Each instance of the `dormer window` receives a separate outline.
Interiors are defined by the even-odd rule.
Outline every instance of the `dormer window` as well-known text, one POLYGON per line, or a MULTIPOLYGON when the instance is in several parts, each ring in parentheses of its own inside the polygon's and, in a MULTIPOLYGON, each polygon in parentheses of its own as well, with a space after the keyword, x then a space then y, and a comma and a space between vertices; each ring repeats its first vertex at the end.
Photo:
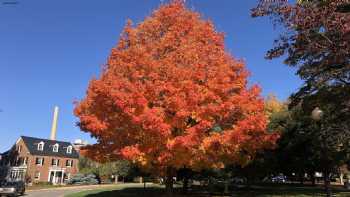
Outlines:
POLYGON ((67 154, 71 154, 72 152, 72 146, 68 146, 67 149, 67 154))
POLYGON ((60 145, 56 144, 53 146, 53 152, 58 152, 59 146, 60 145))
POLYGON ((40 142, 37 147, 37 148, 39 151, 43 151, 44 147, 44 142, 40 142))

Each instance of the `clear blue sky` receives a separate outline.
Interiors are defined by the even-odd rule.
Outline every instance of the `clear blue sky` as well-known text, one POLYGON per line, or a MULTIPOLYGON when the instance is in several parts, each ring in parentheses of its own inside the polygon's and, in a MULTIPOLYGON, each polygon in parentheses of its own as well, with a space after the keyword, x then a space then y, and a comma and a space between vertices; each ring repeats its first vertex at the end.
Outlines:
MULTIPOLYGON (((157 0, 60 0, 54 1, 40 0, 0 0, 0 110, 0 153, 11 147, 20 135, 48 138, 50 132, 53 106, 58 105, 60 109, 57 139, 70 141, 80 138, 92 141, 87 134, 82 133, 75 125, 77 120, 73 114, 74 101, 83 97, 89 81, 93 76, 98 77, 100 68, 106 61, 111 48, 117 43, 120 34, 128 18, 136 22, 142 21, 144 17, 150 14, 163 1, 157 0), (16 5, 2 3, 18 1, 16 5)), ((193 9, 202 13, 204 17, 213 20, 218 30, 226 33, 226 47, 234 56, 245 60, 248 68, 251 72, 250 82, 260 84, 263 89, 263 94, 274 93, 281 99, 285 99, 300 86, 301 82, 294 74, 293 70, 283 65, 281 60, 268 61, 263 58, 267 49, 272 46, 272 41, 277 35, 268 19, 254 19, 250 17, 249 10, 258 2, 254 0, 241 1, 225 0, 187 0, 188 6, 193 9)))

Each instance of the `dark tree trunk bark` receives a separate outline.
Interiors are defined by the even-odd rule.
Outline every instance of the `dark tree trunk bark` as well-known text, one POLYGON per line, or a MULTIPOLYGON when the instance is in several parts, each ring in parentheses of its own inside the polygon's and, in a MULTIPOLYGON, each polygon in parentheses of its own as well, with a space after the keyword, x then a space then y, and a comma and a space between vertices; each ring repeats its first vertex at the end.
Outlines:
POLYGON ((185 176, 183 181, 183 185, 182 192, 185 194, 187 194, 188 190, 188 183, 189 181, 187 176, 185 176))
POLYGON ((173 192, 173 177, 171 176, 167 176, 165 181, 166 191, 166 192, 168 196, 172 196, 173 192))
POLYGON ((304 177, 302 173, 300 174, 299 175, 299 180, 301 185, 304 185, 304 177))
POLYGON ((313 173, 309 176, 311 176, 312 186, 315 186, 316 184, 316 179, 314 173, 313 173))
POLYGON ((247 185, 246 183, 247 189, 250 189, 252 185, 252 181, 251 177, 247 176, 247 185))
POLYGON ((168 167, 166 176, 165 181, 166 190, 167 196, 172 196, 173 192, 173 183, 174 185, 173 174, 174 174, 172 168, 168 167))
POLYGON ((324 175, 324 184, 326 195, 327 197, 331 197, 332 196, 332 192, 330 186, 330 174, 328 170, 325 170, 324 175))

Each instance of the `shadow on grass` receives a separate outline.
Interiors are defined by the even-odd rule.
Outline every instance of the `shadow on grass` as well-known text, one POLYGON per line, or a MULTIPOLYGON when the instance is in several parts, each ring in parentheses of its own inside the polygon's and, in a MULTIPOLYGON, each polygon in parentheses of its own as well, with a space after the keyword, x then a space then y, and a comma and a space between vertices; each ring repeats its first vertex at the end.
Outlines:
MULTIPOLYGON (((261 186, 257 186, 249 189, 245 188, 232 190, 229 195, 224 195, 221 190, 210 192, 209 193, 207 188, 194 188, 186 195, 181 194, 180 189, 175 190, 172 197, 185 197, 189 196, 198 197, 226 196, 239 197, 312 197, 325 196, 322 188, 312 187, 299 187, 285 186, 281 185, 279 186, 271 187, 261 186)), ((167 197, 164 188, 146 188, 146 189, 137 187, 139 188, 127 188, 119 190, 103 191, 98 193, 85 195, 85 197, 167 197)), ((334 190, 333 194, 338 197, 350 197, 350 192, 338 189, 334 190)))
POLYGON ((132 197, 150 197, 161 196, 165 196, 165 192, 164 189, 160 188, 145 188, 147 189, 141 188, 124 188, 126 189, 107 191, 105 191, 94 194, 89 194, 85 196, 88 197, 132 197))

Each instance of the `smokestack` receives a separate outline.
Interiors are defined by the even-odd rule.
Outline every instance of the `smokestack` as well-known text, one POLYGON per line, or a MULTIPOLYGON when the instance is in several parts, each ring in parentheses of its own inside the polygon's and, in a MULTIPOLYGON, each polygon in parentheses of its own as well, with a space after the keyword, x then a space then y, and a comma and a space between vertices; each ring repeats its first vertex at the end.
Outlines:
POLYGON ((53 119, 51 131, 50 140, 56 140, 57 123, 58 115, 58 113, 59 109, 56 105, 54 109, 54 114, 53 119))

